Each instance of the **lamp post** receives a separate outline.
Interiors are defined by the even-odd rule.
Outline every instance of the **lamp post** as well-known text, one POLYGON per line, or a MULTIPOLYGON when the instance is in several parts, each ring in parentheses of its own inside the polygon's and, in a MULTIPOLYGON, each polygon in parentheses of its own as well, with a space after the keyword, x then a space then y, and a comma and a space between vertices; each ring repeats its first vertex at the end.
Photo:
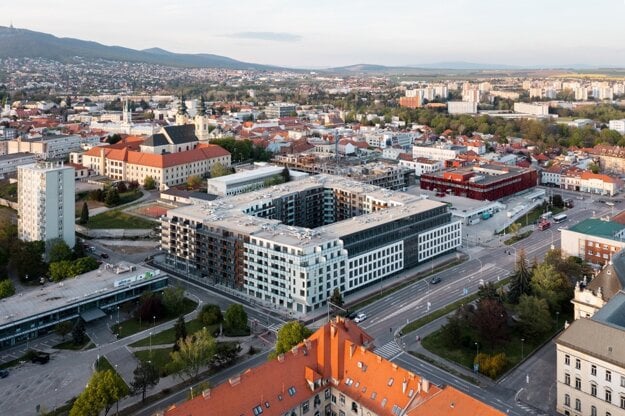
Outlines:
POLYGON ((521 361, 523 361, 524 357, 524 343, 525 339, 523 338, 521 338, 521 348, 522 356, 521 361))
POLYGON ((190 391, 191 399, 193 399, 193 387, 190 387, 190 391))
POLYGON ((476 350, 476 358, 479 354, 479 343, 477 342, 475 342, 476 350))
POLYGON ((150 331, 149 334, 149 350, 150 356, 151 358, 151 354, 152 342, 151 344, 152 331, 150 331))
MULTIPOLYGON (((116 415, 119 416, 119 398, 118 396, 116 403, 116 415)), ((119 365, 115 364, 115 371, 118 376, 119 376, 118 370, 118 366, 119 365)))
POLYGON ((120 307, 118 304, 117 309, 117 324, 119 325, 120 320, 119 316, 120 312, 120 307))
POLYGON ((157 317, 153 316, 153 328, 155 326, 155 322, 156 318, 157 317))

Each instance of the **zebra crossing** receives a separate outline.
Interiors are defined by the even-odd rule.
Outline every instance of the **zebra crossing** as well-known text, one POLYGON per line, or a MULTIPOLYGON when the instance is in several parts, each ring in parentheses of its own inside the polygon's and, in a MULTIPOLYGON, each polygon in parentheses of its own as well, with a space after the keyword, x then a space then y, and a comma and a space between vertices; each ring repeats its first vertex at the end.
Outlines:
POLYGON ((392 359, 399 355, 403 353, 403 351, 400 347, 395 340, 394 340, 387 343, 380 347, 376 347, 374 351, 376 354, 388 360, 392 359))
POLYGON ((282 326, 284 324, 280 323, 275 323, 268 326, 268 330, 269 330, 277 334, 277 333, 282 326))

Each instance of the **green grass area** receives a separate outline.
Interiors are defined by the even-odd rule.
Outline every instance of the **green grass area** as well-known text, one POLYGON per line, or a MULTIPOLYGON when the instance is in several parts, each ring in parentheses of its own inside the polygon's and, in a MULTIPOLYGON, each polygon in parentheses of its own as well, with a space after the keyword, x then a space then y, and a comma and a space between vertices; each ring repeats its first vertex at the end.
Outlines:
POLYGON ((73 351, 93 349, 96 345, 92 343, 88 336, 85 335, 85 341, 81 344, 78 345, 74 344, 72 339, 62 342, 53 346, 52 348, 57 349, 73 350, 73 351))
POLYGON ((505 369, 500 376, 529 356, 535 350, 540 347, 562 328, 553 316, 553 328, 542 337, 533 339, 524 338, 516 326, 509 327, 508 339, 503 342, 492 346, 482 341, 474 329, 468 326, 463 327, 461 338, 461 345, 458 347, 450 347, 446 342, 442 330, 439 330, 423 338, 421 342, 424 348, 437 355, 445 359, 456 363, 462 366, 472 370, 475 357, 478 351, 475 342, 477 342, 479 347, 479 353, 483 353, 491 355, 502 353, 506 353, 507 363, 505 369))
MULTIPOLYGON (((175 331, 173 327, 152 335, 151 338, 151 345, 156 345, 173 344, 175 340, 175 331)), ((202 329, 205 326, 196 318, 186 323, 187 334, 192 334, 202 329)), ((145 347, 150 345, 150 337, 148 337, 140 340, 130 345, 132 347, 145 347)), ((211 334, 219 329, 219 325, 212 325, 207 328, 211 334)))
MULTIPOLYGON (((118 324, 113 325, 112 330, 114 334, 119 334, 119 338, 123 338, 134 334, 143 330, 146 330, 160 324, 177 318, 177 316, 166 316, 156 320, 155 325, 151 320, 148 322, 142 321, 138 319, 131 318, 118 324), (119 325, 119 331, 117 330, 119 325)), ((193 311, 197 307, 197 303, 191 299, 185 298, 184 303, 183 314, 185 315, 193 311)))
MULTIPOLYGON (((546 207, 541 205, 536 207, 530 211, 525 215, 519 218, 516 222, 521 224, 522 226, 526 226, 531 225, 537 223, 541 216, 546 212, 552 212, 553 215, 556 215, 564 211, 564 208, 559 208, 552 205, 546 207)), ((511 232, 510 226, 503 231, 498 234, 510 234, 511 232)))
POLYGON ((169 365, 171 361, 170 353, 172 352, 172 348, 168 348, 154 349, 150 350, 146 350, 136 351, 134 354, 139 360, 144 361, 151 361, 159 370, 161 377, 165 377, 171 373, 171 369, 169 365))
MULTIPOLYGON (((384 298, 395 292, 400 290, 412 284, 416 281, 437 273, 460 264, 465 260, 454 260, 450 262, 432 269, 428 269, 425 271, 416 273, 415 275, 399 284, 387 287, 376 293, 376 294, 354 304, 350 304, 347 309, 351 311, 356 311, 376 301, 384 298)), ((388 280, 388 282, 392 282, 392 280, 388 280)))
POLYGON ((506 245, 511 245, 526 238, 530 236, 533 232, 532 230, 528 230, 528 231, 521 233, 510 238, 503 241, 505 242, 502 242, 506 245))
POLYGON ((124 212, 120 210, 110 210, 91 217, 86 225, 87 228, 96 229, 151 229, 158 225, 157 222, 149 220, 133 215, 124 212))
POLYGON ((457 371, 455 369, 445 365, 433 359, 428 355, 422 354, 418 352, 414 351, 409 351, 410 354, 422 360, 430 363, 441 368, 447 372, 465 380, 475 385, 481 385, 480 380, 473 377, 467 376, 465 373, 457 371))
POLYGON ((119 194, 120 198, 120 203, 117 205, 121 205, 129 203, 134 201, 142 197, 143 193, 139 190, 132 190, 119 194))

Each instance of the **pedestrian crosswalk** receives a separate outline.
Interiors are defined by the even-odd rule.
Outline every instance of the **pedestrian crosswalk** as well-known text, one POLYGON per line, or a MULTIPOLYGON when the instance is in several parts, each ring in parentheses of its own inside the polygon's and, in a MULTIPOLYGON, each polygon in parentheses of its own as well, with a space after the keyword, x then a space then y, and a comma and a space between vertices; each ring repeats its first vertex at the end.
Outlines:
POLYGON ((277 334, 282 325, 282 323, 275 323, 270 325, 269 324, 268 329, 271 331, 277 334))
POLYGON ((388 360, 389 360, 404 352, 400 347, 395 340, 393 340, 384 345, 380 347, 376 347, 374 351, 376 354, 388 360))

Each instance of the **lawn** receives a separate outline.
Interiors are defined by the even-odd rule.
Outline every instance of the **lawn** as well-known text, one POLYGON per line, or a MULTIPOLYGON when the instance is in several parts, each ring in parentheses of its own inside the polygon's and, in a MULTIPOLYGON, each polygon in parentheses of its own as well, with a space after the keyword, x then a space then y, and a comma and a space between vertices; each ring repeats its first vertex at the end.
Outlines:
MULTIPOLYGON (((492 347, 487 343, 481 341, 475 330, 469 326, 464 327, 461 337, 461 345, 458 347, 450 347, 446 343, 441 329, 423 338, 421 342, 424 348, 437 355, 450 361, 455 362, 469 369, 473 369, 473 363, 479 348, 479 353, 483 353, 493 355, 500 353, 505 353, 508 361, 505 370, 501 373, 503 374, 526 358, 536 349, 541 346, 560 329, 560 325, 557 326, 555 316, 552 330, 541 338, 531 339, 526 339, 522 342, 523 337, 516 327, 510 327, 509 338, 505 341, 492 347), (474 344, 478 341, 478 347, 474 344)), ((561 319, 560 324, 564 322, 561 319)))
POLYGON ((87 228, 96 229, 151 229, 158 225, 158 223, 126 213, 120 210, 110 210, 91 217, 86 225, 87 228))
POLYGON ((508 239, 504 240, 504 244, 507 245, 511 245, 528 237, 532 234, 533 230, 528 230, 528 231, 515 235, 512 237, 508 239))
MULTIPOLYGON (((555 215, 565 210, 554 206, 549 206, 546 208, 541 205, 536 207, 530 211, 525 215, 519 218, 516 222, 521 224, 522 226, 526 226, 531 225, 537 223, 541 216, 547 211, 551 211, 553 215, 555 215)), ((500 233, 509 234, 511 233, 510 226, 500 233)))
POLYGON ((121 193, 119 194, 120 198, 120 203, 117 205, 121 205, 129 203, 134 201, 142 197, 143 193, 139 190, 132 190, 127 192, 121 193))
MULTIPOLYGON (((134 334, 160 324, 178 318, 175 316, 166 316, 160 319, 157 319, 155 325, 151 320, 147 322, 132 318, 122 322, 119 325, 120 329, 119 334, 119 338, 123 338, 134 334)), ((183 314, 185 315, 193 311, 197 307, 197 303, 191 299, 185 298, 184 301, 184 305, 183 314)), ((118 324, 114 324, 112 328, 113 333, 118 334, 118 324)))
POLYGON ((165 377, 170 374, 171 370, 168 368, 168 364, 171 362, 170 355, 172 348, 152 349, 151 351, 149 350, 136 351, 134 354, 139 360, 144 361, 151 361, 159 370, 161 377, 165 377))
POLYGON ((16 183, 11 183, 7 180, 0 182, 0 198, 6 199, 10 201, 17 202, 18 184, 16 183))
MULTIPOLYGON (((151 345, 156 345, 173 344, 175 340, 175 331, 173 327, 155 334, 152 334, 151 339, 151 345)), ((202 329, 205 326, 196 318, 186 323, 187 334, 192 334, 202 329)), ((150 345, 150 337, 147 337, 136 342, 130 345, 132 347, 144 347, 150 345)), ((219 329, 219 325, 212 325, 207 328, 211 334, 219 329)))
POLYGON ((128 388, 128 386, 121 376, 120 376, 116 370, 104 356, 101 356, 96 362, 95 369, 96 367, 96 371, 104 371, 111 370, 120 381, 128 388))

